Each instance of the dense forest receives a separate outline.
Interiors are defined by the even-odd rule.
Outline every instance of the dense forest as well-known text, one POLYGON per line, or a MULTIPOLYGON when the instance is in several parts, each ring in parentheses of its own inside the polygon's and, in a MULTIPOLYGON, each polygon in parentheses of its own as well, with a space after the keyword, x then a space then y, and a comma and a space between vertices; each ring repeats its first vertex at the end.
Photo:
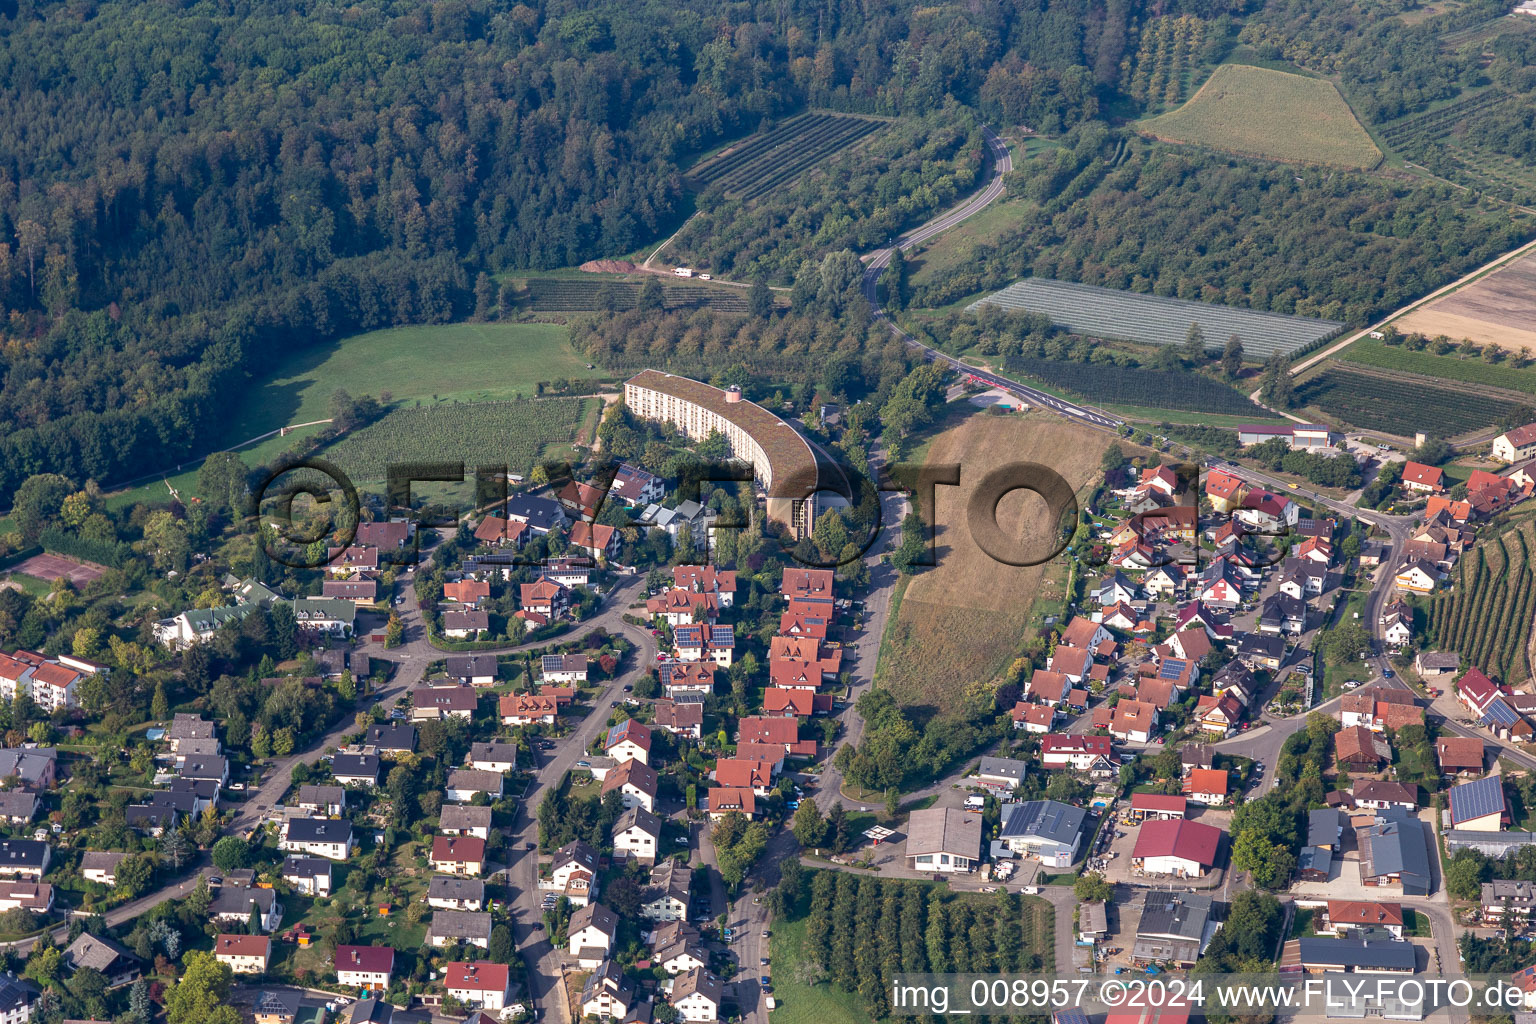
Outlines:
MULTIPOLYGON (((703 195, 696 247, 712 261, 816 290, 825 254, 863 247, 934 209, 976 180, 978 122, 1067 136, 1067 148, 1024 163, 1012 185, 1043 205, 1003 246, 916 299, 940 302, 1028 272, 1284 311, 1357 320, 1511 244, 1521 231, 1458 193, 1345 175, 1324 176, 1189 152, 1158 151, 1111 138, 1102 111, 1169 99, 1192 70, 1236 42, 1343 78, 1373 120, 1408 114, 1488 77, 1518 93, 1531 83, 1520 44, 1497 40, 1489 67, 1475 45, 1439 53, 1436 33, 1488 19, 1489 0, 1411 26, 1387 0, 1042 0, 1006 5, 923 4, 915 0, 646 0, 441 0, 425 5, 395 0, 196 0, 182 5, 25 0, 0 8, 0 253, 0 504, 27 475, 46 470, 111 484, 195 455, 221 442, 229 399, 278 355, 365 329, 464 318, 493 287, 485 275, 629 254, 678 226, 691 207, 682 171, 703 153, 808 108, 904 118, 867 145, 913 143, 884 172, 838 160, 751 208, 703 195)), ((1505 149, 1523 153, 1524 128, 1505 149)))
MULTIPOLYGON (((568 264, 630 251, 677 222, 682 212, 681 168, 700 152, 806 105, 877 114, 924 115, 954 101, 1058 131, 1098 114, 1098 86, 1116 80, 1140 1, 1054 0, 1028 5, 926 6, 911 0, 757 0, 737 3, 444 0, 427 5, 388 0, 351 3, 208 0, 180 5, 27 0, 0 8, 0 125, 0 496, 42 469, 110 483, 176 461, 217 443, 228 398, 273 355, 374 326, 453 319, 469 312, 477 273, 568 264)), ((1193 0, 1173 6, 1207 17, 1245 7, 1243 0, 1193 0)))

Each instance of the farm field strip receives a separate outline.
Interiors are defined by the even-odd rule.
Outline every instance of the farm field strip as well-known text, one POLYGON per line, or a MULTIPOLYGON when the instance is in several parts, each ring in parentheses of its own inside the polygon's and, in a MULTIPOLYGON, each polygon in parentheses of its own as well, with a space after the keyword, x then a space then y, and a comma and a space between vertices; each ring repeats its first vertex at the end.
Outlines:
POLYGON ((1228 307, 1041 278, 1027 278, 966 306, 968 313, 990 304, 1010 310, 1025 310, 1046 316, 1075 333, 1103 338, 1176 346, 1184 342, 1191 323, 1198 323, 1210 348, 1219 348, 1231 334, 1239 335, 1248 358, 1265 358, 1277 352, 1289 355, 1336 335, 1345 325, 1338 322, 1228 307))
POLYGON ((1237 389, 1207 376, 1188 372, 1174 372, 1027 357, 1009 357, 1004 362, 1004 372, 1022 374, 1071 392, 1073 396, 1097 404, 1110 404, 1244 416, 1251 419, 1265 415, 1265 411, 1237 389))
MULTIPOLYGON (((588 312, 602 310, 606 291, 612 289, 613 307, 618 310, 627 310, 636 307, 641 286, 639 282, 596 279, 529 279, 527 283, 529 294, 529 308, 537 312, 588 312)), ((748 308, 746 294, 738 289, 715 288, 666 284, 664 288, 664 307, 669 310, 680 309, 709 308, 725 312, 746 312, 748 308)))
POLYGON ((728 195, 747 200, 757 198, 796 177, 815 164, 878 130, 885 122, 853 115, 831 114, 803 114, 749 140, 736 149, 694 168, 686 177, 699 188, 718 186, 728 195))
POLYGON ((1400 372, 1384 373, 1363 366, 1332 365, 1296 388, 1302 405, 1309 405, 1360 428, 1407 436, 1418 430, 1448 438, 1486 427, 1517 407, 1519 403, 1457 388, 1442 379, 1414 379, 1400 372))
POLYGON ((1428 352, 1409 350, 1401 346, 1387 346, 1373 339, 1365 338, 1340 351, 1335 358, 1342 361, 1434 378, 1484 385, 1506 391, 1536 395, 1536 368, 1516 369, 1504 363, 1492 364, 1476 358, 1461 358, 1453 356, 1438 356, 1428 352))
POLYGON ((1500 90, 1490 89, 1436 110, 1387 123, 1376 129, 1381 138, 1394 148, 1398 148, 1418 137, 1431 142, 1450 133, 1456 123, 1467 115, 1489 107, 1509 97, 1500 90))

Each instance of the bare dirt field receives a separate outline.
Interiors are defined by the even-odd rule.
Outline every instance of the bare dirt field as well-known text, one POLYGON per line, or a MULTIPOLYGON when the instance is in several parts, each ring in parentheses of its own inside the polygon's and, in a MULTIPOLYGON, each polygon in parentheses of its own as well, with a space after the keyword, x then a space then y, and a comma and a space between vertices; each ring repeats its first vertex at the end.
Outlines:
POLYGON ((1401 331, 1416 331, 1432 337, 1443 334, 1457 340, 1467 337, 1480 344, 1491 344, 1516 351, 1527 346, 1536 352, 1536 257, 1526 256, 1466 287, 1445 296, 1403 318, 1397 325, 1401 331))
MULTIPOLYGON (((1041 593, 1051 563, 1031 566, 1002 565, 982 548, 967 525, 967 506, 987 472, 1015 461, 1036 462, 1053 468, 1078 492, 1096 475, 1109 437, 1038 412, 1028 415, 972 415, 934 440, 928 456, 928 464, 956 463, 961 466, 960 485, 936 487, 936 566, 913 578, 890 627, 876 679, 903 703, 942 711, 952 707, 968 685, 989 680, 1004 668, 1019 649, 1035 597, 1060 598, 1060 594, 1041 593)), ((1004 535, 1025 548, 1042 551, 1057 531, 1042 498, 1018 490, 1004 497, 997 507, 997 522, 1004 535)))
POLYGON ((57 555, 45 553, 33 556, 13 567, 13 571, 50 582, 62 577, 77 588, 96 579, 106 571, 104 567, 90 563, 78 561, 57 555))

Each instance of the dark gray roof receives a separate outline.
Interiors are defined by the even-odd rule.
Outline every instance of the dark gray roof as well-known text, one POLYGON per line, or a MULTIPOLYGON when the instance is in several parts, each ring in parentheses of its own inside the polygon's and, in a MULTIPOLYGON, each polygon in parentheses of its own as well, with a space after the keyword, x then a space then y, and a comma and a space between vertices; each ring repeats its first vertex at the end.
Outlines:
POLYGON ((496 677, 497 673, 497 657, 492 654, 450 655, 446 660, 446 674, 451 677, 462 679, 480 676, 496 677))
POLYGON ((286 837, 290 842, 347 843, 352 839, 352 821, 344 819, 314 818, 295 818, 288 822, 286 828, 286 837))
POLYGON ((1200 940, 1214 903, 1209 895, 1201 893, 1178 894, 1156 890, 1146 893, 1141 919, 1137 929, 1137 936, 1200 940))
POLYGON ((433 913, 429 932, 434 936, 451 939, 489 939, 492 924, 490 914, 485 912, 438 910, 433 913))
POLYGON ((0 866, 42 868, 48 855, 48 846, 44 842, 32 840, 13 840, 0 840, 0 866))
POLYGON ((1020 784, 1026 777, 1028 766, 1026 761, 1009 758, 984 756, 980 760, 978 772, 982 775, 1006 778, 1020 784))
POLYGON ((434 876, 429 884, 428 898, 479 901, 484 901, 485 882, 478 879, 464 879, 447 876, 434 876))
POLYGON ((1416 819, 1384 820, 1379 819, 1380 823, 1369 828, 1363 837, 1361 875, 1366 878, 1396 874, 1401 876, 1404 895, 1429 895, 1431 877, 1428 851, 1422 825, 1416 819))
POLYGON ((328 878, 332 875, 333 861, 322 857, 309 857, 298 855, 290 855, 283 860, 282 873, 285 877, 295 877, 312 878, 322 875, 328 878))
POLYGON ((1251 632, 1242 635, 1239 641, 1237 650, 1239 654, 1261 655, 1276 658, 1284 657, 1286 642, 1283 637, 1251 632))
POLYGON ((220 886, 210 905, 210 914, 248 914, 252 903, 256 904, 264 916, 272 910, 277 894, 271 889, 226 884, 220 886))
POLYGON ((367 754, 336 754, 331 765, 333 775, 337 777, 368 777, 377 780, 380 768, 380 760, 377 755, 367 754))
POLYGON ((402 722, 391 722, 372 725, 366 730, 363 742, 386 751, 414 751, 417 741, 417 730, 413 724, 402 722))
POLYGON ((1308 817, 1308 845, 1317 847, 1338 845, 1342 823, 1342 817, 1337 809, 1325 808, 1310 811, 1308 817))
POLYGON ((109 974, 113 973, 113 965, 120 961, 137 964, 137 958, 124 947, 109 939, 83 932, 64 950, 64 960, 72 970, 87 967, 109 974))
POLYGON ((1309 936, 1299 938, 1302 964, 1412 971, 1416 965, 1416 945, 1401 941, 1376 941, 1309 936))
POLYGON ((1305 846, 1300 852, 1298 859, 1298 869, 1303 872, 1314 871, 1326 876, 1330 874, 1333 860, 1333 853, 1331 849, 1319 846, 1305 846))
POLYGON ((488 828, 492 820, 492 810, 489 806, 479 807, 467 804, 443 804, 440 813, 440 829, 453 829, 488 828))
POLYGON ((1003 809, 1002 825, 1000 834, 1002 838, 1033 837, 1071 847, 1082 831, 1088 814, 1084 809, 1050 800, 1034 800, 1021 803, 1008 804, 1003 809))
POLYGON ((289 989, 274 989, 261 989, 254 1002, 254 1009, 257 1014, 280 1014, 290 1016, 296 1015, 300 1006, 302 997, 300 991, 289 989))

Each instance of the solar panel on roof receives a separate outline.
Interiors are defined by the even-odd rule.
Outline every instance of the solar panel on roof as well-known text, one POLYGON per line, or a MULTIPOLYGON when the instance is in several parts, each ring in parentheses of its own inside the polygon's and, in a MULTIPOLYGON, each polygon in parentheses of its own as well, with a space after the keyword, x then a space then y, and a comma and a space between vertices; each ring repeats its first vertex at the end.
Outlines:
POLYGON ((1500 697, 1496 697, 1490 702, 1480 723, 1486 726, 1494 724, 1501 726, 1508 727, 1513 725, 1520 720, 1520 716, 1500 697))
POLYGON ((711 627, 711 642, 716 644, 729 643, 733 642, 734 636, 732 627, 716 625, 711 627))
POLYGON ((1450 801, 1453 824, 1502 812, 1505 806, 1500 776, 1491 776, 1487 778, 1452 787, 1450 791, 1450 801))
POLYGON ((1158 678, 1167 680, 1179 678, 1183 671, 1185 666, 1184 662, 1174 659, 1168 659, 1163 662, 1158 678))

